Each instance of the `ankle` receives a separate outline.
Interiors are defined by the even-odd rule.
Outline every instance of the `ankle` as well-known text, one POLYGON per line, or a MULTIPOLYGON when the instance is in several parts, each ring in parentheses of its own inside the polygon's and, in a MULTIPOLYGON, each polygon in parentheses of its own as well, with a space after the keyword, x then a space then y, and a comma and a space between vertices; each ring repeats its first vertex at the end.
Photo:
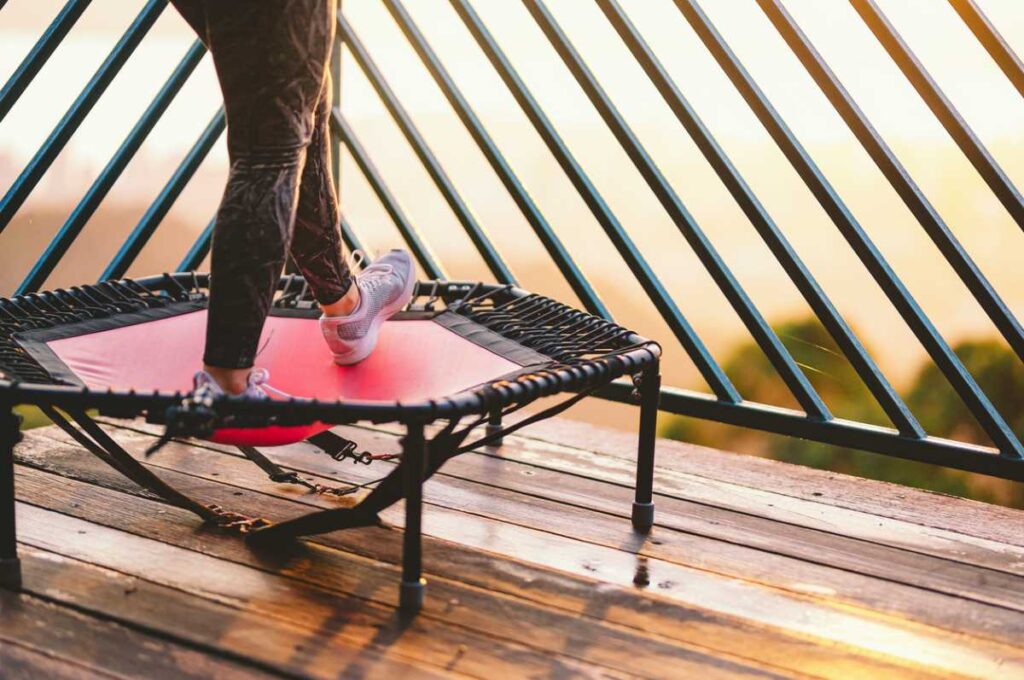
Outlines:
POLYGON ((249 375, 252 369, 251 368, 239 369, 234 369, 204 365, 204 369, 217 383, 226 393, 233 395, 241 394, 247 388, 249 375))
POLYGON ((330 317, 347 316, 357 310, 360 305, 360 296, 358 286, 353 283, 345 294, 338 301, 325 305, 321 305, 321 309, 324 315, 330 317))

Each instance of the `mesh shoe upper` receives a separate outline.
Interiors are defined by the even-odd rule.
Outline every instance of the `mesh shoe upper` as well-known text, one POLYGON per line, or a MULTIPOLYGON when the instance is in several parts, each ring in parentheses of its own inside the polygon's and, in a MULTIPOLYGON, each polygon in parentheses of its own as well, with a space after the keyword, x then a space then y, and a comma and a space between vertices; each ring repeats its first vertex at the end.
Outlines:
POLYGON ((350 314, 342 317, 321 317, 321 327, 328 345, 339 363, 359 360, 369 354, 376 342, 376 333, 381 323, 404 307, 411 297, 415 274, 415 267, 411 256, 404 250, 391 250, 357 275, 354 282, 360 293, 359 307, 350 314))

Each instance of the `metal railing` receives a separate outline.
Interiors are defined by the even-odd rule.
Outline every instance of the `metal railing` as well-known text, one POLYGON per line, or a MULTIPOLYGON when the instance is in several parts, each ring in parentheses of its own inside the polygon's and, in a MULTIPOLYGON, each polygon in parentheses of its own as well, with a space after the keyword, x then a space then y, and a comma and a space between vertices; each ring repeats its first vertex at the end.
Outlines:
MULTIPOLYGON (((693 142, 892 424, 890 428, 836 418, 709 239, 543 0, 521 0, 532 18, 659 203, 803 411, 746 401, 719 365, 516 69, 469 0, 449 0, 451 7, 670 330, 710 388, 711 394, 665 386, 661 406, 669 412, 1024 481, 1024 446, 912 295, 836 190, 696 0, 668 0, 694 32, 990 440, 995 448, 930 437, 838 310, 617 0, 593 1, 693 142)), ((780 0, 750 0, 768 19, 1019 360, 1024 360, 1024 328, 881 135, 780 0)), ((593 314, 610 319, 610 312, 519 177, 401 0, 380 0, 581 304, 593 314)), ((1024 229, 1024 197, 873 0, 847 0, 1015 222, 1024 229)), ((341 12, 337 22, 337 34, 496 281, 515 284, 515 276, 351 24, 341 12)), ((205 54, 198 42, 191 47, 18 288, 20 294, 40 289, 205 54)), ((166 0, 149 0, 46 140, 0 200, 0 233, 9 223, 165 7, 166 0)), ((410 218, 338 105, 332 116, 332 129, 427 276, 446 278, 445 268, 410 218)), ((124 276, 225 128, 222 110, 216 114, 104 271, 103 279, 124 276)), ((89 4, 89 0, 71 0, 52 22, 0 92, 0 123, 89 4)), ((1020 94, 1024 97, 1024 65, 973 0, 947 1, 1020 94)), ((182 258, 181 270, 197 267, 209 252, 212 220, 182 258)), ((360 238, 344 216, 341 227, 348 247, 359 247, 360 238)), ((616 384, 602 396, 628 402, 630 387, 616 384)))

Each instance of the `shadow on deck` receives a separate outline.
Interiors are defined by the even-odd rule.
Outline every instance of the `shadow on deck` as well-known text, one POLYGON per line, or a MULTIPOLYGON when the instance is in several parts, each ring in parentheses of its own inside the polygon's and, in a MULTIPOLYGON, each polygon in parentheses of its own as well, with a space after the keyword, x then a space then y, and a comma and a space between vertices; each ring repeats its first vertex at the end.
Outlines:
MULTIPOLYGON (((1024 512, 667 441, 659 441, 655 529, 648 537, 633 533, 629 520, 635 445, 632 436, 555 419, 507 440, 503 447, 457 457, 426 485, 425 566, 430 584, 425 610, 412 621, 396 612, 401 530, 373 528, 324 535, 298 544, 287 554, 254 553, 235 535, 201 528, 192 515, 158 502, 78 448, 54 427, 30 431, 18 451, 17 492, 24 584, 21 594, 0 590, 0 676, 9 677, 135 676, 140 677, 412 677, 450 674, 492 678, 585 676, 702 677, 761 675, 836 677, 933 676, 1024 677, 1024 512)), ((161 475, 197 497, 243 513, 279 519, 338 502, 269 481, 260 470, 229 450, 172 444, 151 461, 161 475)), ((268 451, 275 460, 322 483, 366 481, 382 476, 390 465, 337 463, 302 444, 268 451)), ((110 429, 127 449, 138 455, 153 439, 143 426, 110 429)), ((395 452, 398 438, 389 431, 360 429, 356 436, 366 447, 395 452)), ((384 518, 398 525, 403 515, 393 507, 384 518)))

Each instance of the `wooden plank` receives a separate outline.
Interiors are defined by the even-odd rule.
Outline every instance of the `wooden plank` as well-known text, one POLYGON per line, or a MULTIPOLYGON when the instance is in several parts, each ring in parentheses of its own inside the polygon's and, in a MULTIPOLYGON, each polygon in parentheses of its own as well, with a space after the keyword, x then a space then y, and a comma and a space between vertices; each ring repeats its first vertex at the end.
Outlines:
MULTIPOLYGON (((792 464, 761 457, 724 451, 680 441, 660 438, 657 443, 657 467, 739 485, 881 516, 1018 546, 1024 547, 1024 533, 1019 530, 1021 519, 1020 510, 905 486, 792 464)), ((635 462, 636 450, 636 433, 563 418, 553 418, 542 421, 522 430, 508 440, 512 445, 521 444, 521 438, 590 451, 635 462)))
MULTIPOLYGON (((588 654, 618 654, 624 646, 633 659, 648 646, 621 643, 616 639, 627 626, 657 640, 680 639, 695 647, 697 642, 717 655, 741 656, 819 677, 847 677, 855 673, 867 673, 874 677, 904 677, 924 672, 914 665, 894 666, 874 654, 854 653, 841 645, 788 636, 725 616, 657 598, 645 598, 635 590, 595 586, 593 579, 547 571, 521 562, 493 557, 443 541, 427 540, 427 570, 446 576, 431 576, 431 591, 425 614, 477 629, 530 636, 536 644, 549 644, 560 650, 600 639, 586 647, 588 654), (619 629, 619 635, 595 634, 592 619, 604 619, 603 628, 619 629), (471 587, 452 581, 453 577, 469 582, 471 587)), ((102 524, 198 550, 214 556, 256 566, 267 566, 233 537, 214 532, 195 533, 195 520, 185 512, 149 501, 34 470, 18 468, 18 497, 102 524)), ((300 560, 292 555, 280 555, 271 563, 278 572, 342 592, 357 592, 376 601, 394 602, 397 569, 334 550, 338 548, 364 554, 375 560, 394 561, 399 555, 401 535, 382 528, 317 536, 317 543, 295 549, 300 560)), ((244 508, 258 507, 270 512, 296 503, 205 482, 202 489, 213 502, 229 498, 244 508)), ((680 668, 677 661, 666 667, 680 668)))
MULTIPOLYGON (((856 539, 814 529, 809 529, 668 497, 658 497, 658 527, 669 530, 643 545, 642 554, 779 587, 794 589, 803 593, 825 587, 832 599, 843 589, 843 578, 815 581, 825 574, 808 569, 813 564, 959 597, 1024 612, 1024 577, 856 539), (794 558, 799 564, 776 557, 794 558)), ((608 544, 621 543, 624 524, 614 518, 627 518, 633 490, 585 477, 572 477, 568 484, 563 473, 506 460, 500 466, 484 456, 464 455, 448 463, 444 474, 430 483, 428 501, 449 507, 497 517, 562 534, 608 544), (595 517, 586 510, 598 510, 603 514, 595 517)), ((291 469, 328 476, 341 472, 348 480, 362 483, 382 474, 365 468, 341 467, 306 444, 271 451, 270 456, 291 469)), ((869 594, 862 579, 845 579, 848 601, 856 603, 869 594)), ((895 593, 886 593, 864 603, 884 609, 895 593)), ((939 601, 917 609, 923 616, 939 601)), ((1000 624, 985 626, 991 633, 1000 631, 1000 624)), ((904 607, 898 613, 907 615, 911 611, 904 607)))
MULTIPOLYGON (((391 609, 370 602, 262 570, 224 560, 160 541, 109 528, 29 505, 19 504, 18 516, 23 525, 22 540, 29 545, 190 593, 216 599, 272 621, 274 625, 262 643, 282 661, 293 658, 292 645, 279 646, 275 638, 277 629, 291 624, 299 629, 315 657, 335 640, 343 640, 356 648, 377 649, 396 659, 428 663, 437 669, 484 678, 489 672, 504 677, 518 674, 563 676, 577 673, 596 678, 610 670, 553 652, 545 653, 425 617, 409 620, 391 609), (75 534, 87 536, 87 540, 74 540, 75 534)), ((742 673, 742 668, 708 659, 706 664, 693 664, 691 668, 718 678, 742 673), (715 665, 729 667, 730 674, 716 673, 715 665)), ((319 669, 323 676, 336 677, 339 672, 336 662, 319 669)), ((686 668, 686 659, 680 654, 672 660, 686 668)), ((105 606, 105 598, 96 598, 92 606, 105 606)), ((233 626, 220 634, 234 635, 233 626)))
MULTIPOLYGON (((955 631, 984 635, 996 640, 1016 641, 1023 632, 1024 618, 999 608, 979 607, 954 599, 932 595, 929 590, 1022 611, 1024 607, 1024 579, 830 534, 669 498, 659 499, 659 530, 651 540, 636 546, 633 552, 788 590, 864 606, 955 631)), ((429 486, 429 502, 615 547, 629 538, 628 525, 610 515, 627 516, 632 490, 576 476, 569 485, 561 473, 507 461, 498 466, 493 459, 469 455, 454 459, 429 486), (580 508, 601 510, 601 515, 587 513, 580 508), (486 480, 487 487, 470 480, 486 480)), ((364 482, 380 476, 381 470, 335 462, 305 446, 279 448, 268 453, 289 468, 328 475, 341 471, 351 481, 364 482)), ((200 470, 218 461, 192 449, 174 448, 155 460, 177 470, 200 470)), ((262 483, 262 474, 252 469, 231 474, 241 486, 262 483)), ((394 442, 375 441, 381 447, 398 445, 394 442)))
MULTIPOLYGON (((759 624, 777 626, 803 636, 817 638, 819 643, 858 646, 874 655, 886 653, 899 658, 909 655, 918 663, 972 668, 983 659, 1015 663, 1016 654, 1003 647, 974 640, 968 649, 958 637, 906 626, 905 622, 858 617, 799 598, 785 598, 774 592, 748 588, 731 580, 714 579, 701 572, 675 569, 675 582, 661 581, 661 573, 672 573, 671 566, 648 560, 652 581, 659 584, 658 595, 699 610, 710 603, 714 612, 751 619, 759 624), (973 658, 960 658, 963 653, 973 658)), ((600 550, 585 544, 546 541, 538 532, 523 531, 521 527, 488 524, 478 530, 465 515, 434 513, 427 516, 444 518, 442 530, 455 540, 479 541, 477 547, 497 546, 494 539, 521 552, 525 549, 532 561, 628 587, 638 564, 635 557, 616 551, 600 550)), ((269 509, 274 505, 265 499, 250 499, 250 493, 240 489, 221 496, 204 482, 173 473, 164 473, 169 480, 216 502, 235 501, 236 507, 269 509)), ((317 539, 379 559, 397 559, 398 541, 376 539, 369 543, 352 538, 360 532, 343 532, 317 539)), ((460 562, 466 564, 465 556, 443 544, 426 546, 429 561, 436 551, 443 551, 440 563, 453 568, 447 571, 463 579, 479 578, 480 560, 471 554, 468 569, 457 569, 460 562)), ((512 588, 538 597, 532 578, 524 584, 507 580, 499 585, 487 578, 476 584, 489 589, 512 588)), ((636 626, 651 627, 658 619, 650 616, 647 603, 626 617, 636 626)), ((238 469, 232 473, 211 473, 226 478, 240 478, 250 466, 236 459, 224 458, 238 469)), ((428 530, 437 534, 437 520, 427 522, 428 530)), ((543 601, 548 602, 558 595, 557 589, 553 594, 543 593, 543 601)), ((716 634, 709 643, 721 645, 722 634, 716 634)), ((586 607, 589 596, 583 595, 583 601, 573 605, 586 607)), ((96 478, 106 484, 118 484, 117 480, 96 478)))
MULTIPOLYGON (((772 492, 696 476, 659 467, 655 475, 655 489, 657 494, 772 520, 779 523, 803 527, 963 563, 1024 576, 1024 548, 1018 546, 880 516, 869 513, 801 499, 772 492)), ((503 459, 514 460, 541 468, 602 480, 633 488, 635 464, 631 461, 549 444, 533 447, 503 447, 496 455, 503 459)))
POLYGON ((3 640, 4 644, 0 648, 0 667, 6 680, 37 680, 43 678, 51 680, 82 680, 100 678, 117 678, 97 668, 90 668, 81 664, 27 648, 12 640, 3 640))
MULTIPOLYGON (((1017 575, 1024 575, 1024 548, 944 530, 919 525, 746 487, 720 482, 659 468, 656 472, 656 495, 745 516, 770 520, 778 531, 784 529, 780 524, 811 529, 831 535, 850 538, 1017 575)), ((634 462, 568 447, 535 443, 526 446, 522 440, 514 440, 499 449, 488 448, 473 454, 506 461, 515 461, 538 469, 604 482, 631 489, 634 482, 634 462)), ((365 447, 392 453, 397 446, 394 436, 379 429, 341 428, 341 432, 359 441, 365 447)), ((305 452, 316 450, 305 443, 271 450, 271 456, 283 456, 296 449, 303 452, 299 459, 305 458, 305 452)), ((64 434, 52 428, 44 436, 53 436, 60 442, 64 434)), ((233 453, 229 448, 203 444, 203 448, 233 453)), ((150 426, 129 430, 145 434, 150 426)), ((121 436, 130 442, 132 436, 123 430, 121 436)))
MULTIPOLYGON (((812 529, 832 535, 850 538, 1018 575, 1024 575, 1024 548, 987 539, 794 497, 675 471, 659 465, 654 479, 657 495, 751 517, 769 520, 781 531, 779 524, 812 529)), ((527 464, 535 468, 605 482, 632 489, 635 477, 634 460, 598 454, 575 448, 512 437, 499 449, 487 448, 474 454, 527 464)), ((366 448, 388 452, 395 450, 395 438, 381 427, 368 428, 341 428, 340 432, 357 440, 366 448)), ((306 443, 276 449, 271 455, 281 455, 297 448, 303 452, 315 450, 306 443)), ((1017 527, 1024 521, 1024 512, 1017 512, 1017 527)), ((208 448, 229 452, 227 448, 213 445, 208 448)), ((150 426, 143 426, 136 431, 145 432, 150 426)))
MULTIPOLYGON (((336 678, 340 669, 358 670, 369 677, 440 678, 444 669, 414 664, 400 658, 392 658, 373 646, 357 644, 326 631, 297 626, 250 611, 224 598, 216 600, 152 582, 148 579, 103 568, 53 552, 22 544, 24 591, 101 616, 195 648, 211 657, 241 660, 264 671, 295 677, 336 678)), ((64 541, 85 543, 96 534, 97 528, 80 521, 64 541), (79 536, 91 537, 84 541, 79 536)), ((59 523, 63 517, 50 515, 59 523)))
POLYGON ((105 673, 122 677, 145 677, 153 680, 191 678, 198 680, 215 677, 227 680, 272 677, 255 668, 212 657, 197 650, 139 632, 127 627, 82 614, 37 598, 0 589, 0 638, 6 651, 9 643, 62 660, 70 660, 91 670, 100 669, 105 673))

